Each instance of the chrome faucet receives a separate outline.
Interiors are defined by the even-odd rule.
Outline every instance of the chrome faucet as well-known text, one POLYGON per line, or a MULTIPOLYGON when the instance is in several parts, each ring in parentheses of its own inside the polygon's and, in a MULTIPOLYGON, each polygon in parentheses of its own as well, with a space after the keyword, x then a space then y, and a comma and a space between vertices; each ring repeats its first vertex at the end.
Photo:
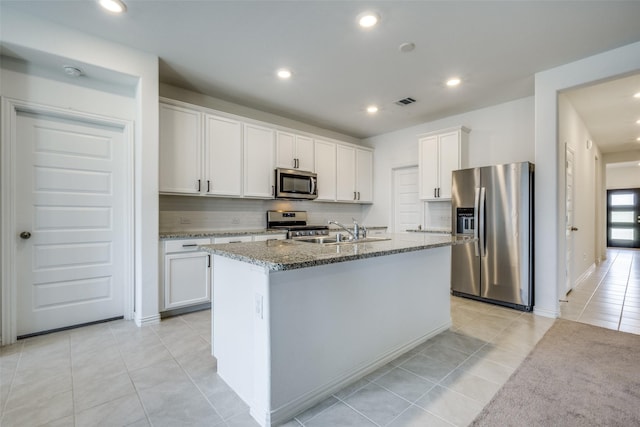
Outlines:
POLYGON ((360 235, 360 228, 363 228, 365 233, 364 237, 366 237, 366 228, 362 226, 359 225, 357 221, 353 218, 353 230, 350 229, 344 225, 336 221, 330 220, 329 219, 328 224, 333 224, 339 227, 350 234, 352 236, 353 240, 358 240, 360 235))

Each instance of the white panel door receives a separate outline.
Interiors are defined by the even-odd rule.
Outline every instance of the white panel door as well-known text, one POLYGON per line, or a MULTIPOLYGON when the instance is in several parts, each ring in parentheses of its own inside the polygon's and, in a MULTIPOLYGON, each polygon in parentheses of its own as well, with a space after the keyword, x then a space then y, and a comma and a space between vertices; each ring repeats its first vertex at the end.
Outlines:
POLYGON ((565 182, 566 187, 565 191, 566 215, 565 244, 566 242, 565 274, 565 294, 570 292, 573 287, 574 279, 574 270, 573 266, 574 262, 573 256, 574 252, 574 245, 573 232, 578 230, 574 225, 574 215, 573 211, 574 205, 574 151, 566 144, 565 182))
POLYGON ((17 117, 16 139, 17 143, 16 194, 16 224, 18 233, 31 233, 30 239, 16 236, 17 298, 17 336, 122 316, 124 315, 125 258, 129 252, 125 242, 128 170, 125 140, 122 130, 48 116, 41 116, 19 113, 17 117))
POLYGON ((422 223, 423 216, 422 203, 419 199, 418 194, 418 167, 411 167, 409 168, 395 169, 393 172, 393 193, 394 215, 394 227, 393 232, 398 233, 405 232, 409 229, 417 229, 422 223))

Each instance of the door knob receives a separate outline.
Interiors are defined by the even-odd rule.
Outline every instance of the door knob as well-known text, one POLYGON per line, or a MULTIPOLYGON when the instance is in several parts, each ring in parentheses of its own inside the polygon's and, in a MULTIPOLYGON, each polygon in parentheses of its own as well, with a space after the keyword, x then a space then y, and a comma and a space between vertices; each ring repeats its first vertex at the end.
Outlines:
POLYGON ((19 236, 23 239, 29 239, 31 237, 31 233, 27 231, 22 231, 19 236))
POLYGON ((578 231, 578 228, 574 226, 573 226, 569 229, 572 231, 578 231))

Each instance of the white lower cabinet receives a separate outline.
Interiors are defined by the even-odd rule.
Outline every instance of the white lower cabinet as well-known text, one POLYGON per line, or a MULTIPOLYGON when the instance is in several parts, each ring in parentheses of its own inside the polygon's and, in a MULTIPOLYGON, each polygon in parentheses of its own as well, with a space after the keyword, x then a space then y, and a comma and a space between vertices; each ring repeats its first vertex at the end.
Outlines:
POLYGON ((164 243, 164 256, 161 257, 163 278, 161 311, 174 309, 199 304, 211 302, 211 276, 212 259, 211 255, 198 250, 197 245, 211 244, 211 239, 200 239, 171 240, 164 243))
POLYGON ((214 237, 213 241, 214 244, 223 243, 236 243, 249 242, 253 241, 253 236, 249 235, 241 235, 239 236, 214 237))

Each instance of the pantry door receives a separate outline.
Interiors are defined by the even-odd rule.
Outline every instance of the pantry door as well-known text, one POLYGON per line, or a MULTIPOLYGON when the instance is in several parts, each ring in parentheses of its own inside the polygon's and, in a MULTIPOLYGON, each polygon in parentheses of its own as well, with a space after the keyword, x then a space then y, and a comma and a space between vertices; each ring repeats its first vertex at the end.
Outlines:
POLYGON ((131 255, 130 202, 132 183, 130 161, 127 153, 129 142, 124 129, 85 119, 18 111, 15 120, 16 167, 15 172, 15 199, 17 304, 16 327, 17 337, 124 316, 124 288, 130 285, 128 274, 131 255))

